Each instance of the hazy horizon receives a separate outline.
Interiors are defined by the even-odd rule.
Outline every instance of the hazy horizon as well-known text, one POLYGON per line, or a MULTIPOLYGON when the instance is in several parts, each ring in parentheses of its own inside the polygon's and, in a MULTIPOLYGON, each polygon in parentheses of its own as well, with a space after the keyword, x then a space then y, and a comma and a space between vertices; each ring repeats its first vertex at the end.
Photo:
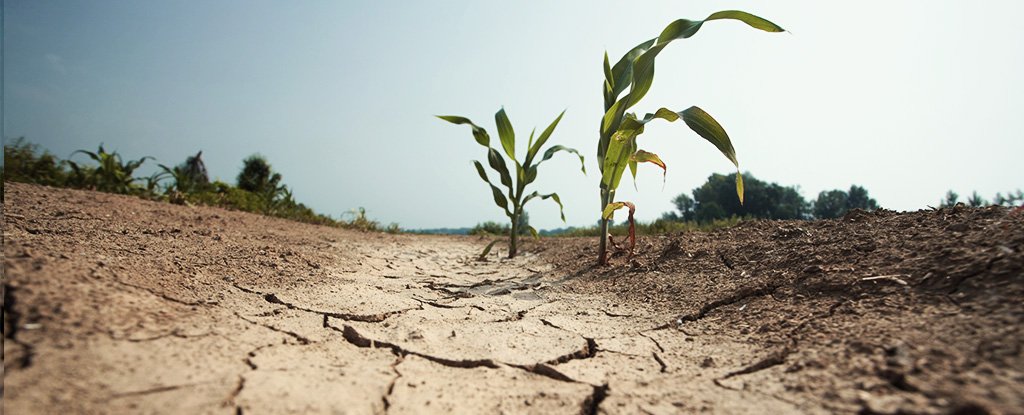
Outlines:
MULTIPOLYGON (((549 142, 576 148, 585 156, 588 176, 580 175, 578 159, 563 152, 545 164, 531 190, 560 193, 568 223, 561 223, 555 204, 537 200, 528 206, 531 222, 538 229, 593 225, 598 219, 597 123, 601 115, 601 60, 606 49, 612 61, 677 18, 701 19, 716 10, 740 9, 765 17, 790 31, 778 34, 757 31, 737 22, 708 22, 695 37, 674 43, 659 56, 654 86, 635 111, 643 114, 664 106, 678 111, 696 104, 718 118, 733 139, 741 167, 763 181, 798 186, 810 201, 821 191, 863 185, 884 209, 915 210, 936 205, 948 189, 967 197, 975 189, 984 198, 1024 187, 1016 162, 1024 152, 1024 79, 1024 48, 1019 47, 1015 19, 1024 4, 1009 1, 970 5, 954 2, 870 2, 830 4, 783 1, 718 2, 681 7, 669 1, 644 2, 625 9, 611 1, 497 4, 457 1, 428 4, 348 4, 327 2, 216 1, 201 3, 106 1, 96 3, 5 1, 3 13, 3 138, 24 137, 65 159, 76 149, 95 149, 100 143, 130 159, 151 155, 164 164, 178 164, 201 149, 211 176, 232 183, 246 155, 264 154, 300 202, 335 217, 353 208, 365 207, 370 218, 408 228, 470 227, 482 221, 506 221, 470 164, 486 155, 464 126, 449 125, 433 115, 466 115, 497 137, 492 115, 504 105, 523 147, 532 127, 542 129, 564 109, 567 114, 549 142)), ((735 171, 726 158, 680 123, 653 122, 640 139, 642 148, 659 153, 669 166, 664 189, 659 169, 642 165, 635 190, 625 177, 618 198, 636 202, 638 219, 649 221, 672 209, 671 198, 701 185, 710 174, 735 171)))

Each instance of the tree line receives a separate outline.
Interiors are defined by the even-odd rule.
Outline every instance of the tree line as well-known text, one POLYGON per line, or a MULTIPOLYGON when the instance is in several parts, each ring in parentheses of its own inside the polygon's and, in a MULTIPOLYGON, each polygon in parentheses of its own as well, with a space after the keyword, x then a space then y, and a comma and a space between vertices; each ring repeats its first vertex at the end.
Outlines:
POLYGON ((836 189, 820 192, 816 199, 808 201, 801 195, 798 187, 765 182, 748 172, 744 174, 745 200, 742 204, 736 199, 734 185, 736 178, 736 173, 725 175, 713 173, 703 185, 693 190, 691 194, 681 193, 672 200, 677 210, 663 214, 662 220, 705 223, 735 217, 746 217, 770 219, 825 219, 843 216, 848 211, 854 209, 874 210, 879 208, 877 202, 869 196, 868 192, 863 186, 853 185, 847 190, 836 189))

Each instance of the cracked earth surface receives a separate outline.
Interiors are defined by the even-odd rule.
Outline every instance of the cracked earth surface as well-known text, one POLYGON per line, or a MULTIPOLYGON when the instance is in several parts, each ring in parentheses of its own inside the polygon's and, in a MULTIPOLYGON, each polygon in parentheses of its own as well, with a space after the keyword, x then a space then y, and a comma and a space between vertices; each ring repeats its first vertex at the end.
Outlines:
POLYGON ((545 239, 514 260, 474 261, 487 241, 476 238, 372 234, 315 226, 212 208, 178 206, 107 194, 7 183, 4 210, 4 411, 8 413, 569 413, 1024 413, 1024 355, 1022 351, 1024 226, 1019 214, 1003 209, 966 209, 906 214, 861 212, 830 222, 753 222, 715 233, 642 239, 636 258, 614 257, 612 267, 594 268, 592 240, 545 239))

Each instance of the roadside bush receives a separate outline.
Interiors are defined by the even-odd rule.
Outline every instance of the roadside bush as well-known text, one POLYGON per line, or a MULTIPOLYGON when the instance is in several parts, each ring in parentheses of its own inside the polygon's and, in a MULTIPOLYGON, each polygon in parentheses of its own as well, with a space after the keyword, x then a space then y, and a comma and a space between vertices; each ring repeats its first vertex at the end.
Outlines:
POLYGON ((40 151, 38 145, 30 143, 23 137, 19 137, 12 142, 4 145, 4 180, 31 183, 52 186, 64 186, 67 180, 68 174, 62 161, 52 154, 44 150, 40 151))
POLYGON ((147 177, 134 177, 133 173, 150 157, 124 161, 117 152, 108 153, 101 144, 96 152, 81 150, 74 152, 86 155, 92 163, 62 160, 19 137, 12 142, 4 145, 4 170, 1 179, 60 187, 74 187, 130 195, 182 204, 203 205, 261 214, 307 223, 371 231, 402 232, 397 224, 393 223, 382 229, 377 222, 366 219, 365 210, 360 209, 351 221, 338 220, 317 213, 310 208, 296 201, 290 189, 281 184, 281 175, 272 171, 270 166, 262 156, 255 155, 245 159, 245 166, 238 178, 240 186, 236 187, 221 181, 210 182, 200 151, 173 168, 160 164, 161 170, 147 177), (168 179, 172 179, 173 183, 161 185, 168 179))

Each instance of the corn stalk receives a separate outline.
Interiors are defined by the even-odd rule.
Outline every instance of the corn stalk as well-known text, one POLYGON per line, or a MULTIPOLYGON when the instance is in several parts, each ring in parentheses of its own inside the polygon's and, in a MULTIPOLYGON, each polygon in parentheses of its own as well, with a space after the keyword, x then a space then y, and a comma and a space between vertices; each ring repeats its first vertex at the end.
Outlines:
POLYGON ((598 262, 603 265, 607 263, 607 243, 609 222, 615 209, 607 210, 611 204, 616 203, 615 193, 627 166, 635 180, 637 164, 645 162, 655 164, 667 172, 667 167, 657 154, 639 149, 636 138, 643 133, 645 124, 656 119, 672 122, 682 119, 689 128, 711 143, 734 164, 737 170, 736 188, 741 204, 743 200, 743 186, 735 151, 729 137, 722 126, 708 113, 696 106, 677 112, 662 108, 641 118, 627 111, 638 103, 646 94, 653 83, 655 58, 673 41, 691 37, 708 21, 728 19, 741 21, 754 28, 769 32, 783 32, 782 28, 767 20, 742 11, 720 11, 698 21, 679 19, 669 24, 658 37, 641 43, 623 55, 615 65, 611 65, 606 52, 603 64, 605 79, 603 85, 604 106, 605 112, 600 124, 600 137, 597 154, 602 177, 600 185, 602 218, 598 262))
MULTIPOLYGON (((508 160, 497 150, 490 145, 490 137, 486 130, 478 126, 467 118, 459 116, 437 116, 441 119, 456 124, 466 124, 472 128, 472 133, 477 143, 486 148, 488 165, 497 173, 501 184, 505 187, 504 191, 493 184, 482 164, 478 160, 473 162, 479 177, 490 186, 494 203, 501 209, 511 221, 508 258, 516 257, 518 246, 519 222, 527 203, 537 198, 550 199, 559 205, 561 220, 565 223, 564 208, 557 193, 542 194, 536 191, 526 194, 526 187, 536 180, 539 166, 559 152, 567 152, 575 154, 580 158, 582 172, 586 174, 583 157, 577 150, 559 145, 549 147, 538 162, 537 157, 563 116, 564 111, 534 140, 535 129, 530 135, 527 145, 527 151, 522 162, 518 161, 515 154, 515 134, 511 123, 503 108, 494 115, 502 149, 508 160), (514 166, 515 178, 508 166, 511 162, 514 166)), ((538 233, 532 226, 526 225, 533 238, 538 238, 538 233)))

